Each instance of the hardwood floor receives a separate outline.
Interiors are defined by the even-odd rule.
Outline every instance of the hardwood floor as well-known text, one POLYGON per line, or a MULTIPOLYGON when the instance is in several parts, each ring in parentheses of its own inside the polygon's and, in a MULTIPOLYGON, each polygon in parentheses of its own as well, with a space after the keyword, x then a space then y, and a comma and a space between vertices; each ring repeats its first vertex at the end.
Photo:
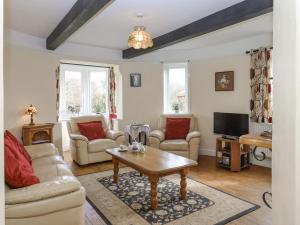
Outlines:
MULTIPOLYGON (((271 209, 267 208, 264 204, 261 197, 264 192, 271 190, 271 169, 258 166, 252 166, 249 168, 237 173, 231 172, 225 169, 215 167, 215 158, 207 156, 199 156, 199 166, 196 167, 190 170, 188 177, 201 182, 235 196, 259 205, 261 206, 261 208, 249 214, 229 223, 229 225, 272 225, 271 216, 271 209)), ((72 162, 69 152, 65 152, 65 159, 73 172, 76 176, 108 170, 112 170, 113 166, 112 162, 105 162, 82 167, 72 162)), ((106 225, 105 223, 88 202, 86 205, 86 225, 106 225)))

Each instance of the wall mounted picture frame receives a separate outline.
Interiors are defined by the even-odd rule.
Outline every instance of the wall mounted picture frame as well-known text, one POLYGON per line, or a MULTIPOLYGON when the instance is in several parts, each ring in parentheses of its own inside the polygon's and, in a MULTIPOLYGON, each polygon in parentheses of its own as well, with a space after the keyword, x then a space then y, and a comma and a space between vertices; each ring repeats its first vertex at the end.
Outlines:
POLYGON ((234 71, 225 71, 221 72, 216 72, 215 75, 215 91, 234 91, 234 71))
POLYGON ((130 86, 133 87, 141 87, 141 74, 139 73, 131 73, 130 76, 130 86))

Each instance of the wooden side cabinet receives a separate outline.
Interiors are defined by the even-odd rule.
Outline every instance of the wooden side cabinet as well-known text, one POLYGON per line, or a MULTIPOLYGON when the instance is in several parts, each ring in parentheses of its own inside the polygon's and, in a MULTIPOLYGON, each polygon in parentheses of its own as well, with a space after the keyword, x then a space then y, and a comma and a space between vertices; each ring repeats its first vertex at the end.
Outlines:
POLYGON ((221 138, 217 138, 216 141, 216 166, 221 167, 229 168, 231 171, 236 172, 240 171, 241 169, 249 167, 250 163, 250 150, 249 146, 245 145, 242 145, 242 149, 239 140, 232 140, 221 138))
POLYGON ((46 143, 53 143, 53 128, 55 124, 53 123, 45 123, 45 124, 25 125, 23 126, 22 131, 22 136, 24 146, 31 145, 46 143))

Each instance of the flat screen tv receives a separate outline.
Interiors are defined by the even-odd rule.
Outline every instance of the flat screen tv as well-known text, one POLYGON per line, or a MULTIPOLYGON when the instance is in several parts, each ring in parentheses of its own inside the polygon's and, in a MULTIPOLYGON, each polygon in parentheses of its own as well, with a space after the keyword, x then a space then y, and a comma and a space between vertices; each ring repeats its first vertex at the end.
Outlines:
POLYGON ((242 135, 249 133, 249 116, 250 115, 246 114, 228 113, 214 112, 214 133, 216 134, 220 134, 224 136, 240 137, 242 135))

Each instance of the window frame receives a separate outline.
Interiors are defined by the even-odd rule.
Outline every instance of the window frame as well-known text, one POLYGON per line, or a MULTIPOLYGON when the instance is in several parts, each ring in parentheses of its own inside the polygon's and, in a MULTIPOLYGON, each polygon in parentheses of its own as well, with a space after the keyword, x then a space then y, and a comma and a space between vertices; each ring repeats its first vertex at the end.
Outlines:
POLYGON ((164 84, 164 113, 167 114, 189 114, 190 112, 190 78, 188 64, 189 63, 185 62, 183 63, 165 63, 163 64, 164 84), (179 68, 184 68, 185 70, 185 87, 186 99, 185 110, 182 112, 176 113, 169 110, 169 98, 170 100, 169 94, 170 96, 169 89, 169 70, 172 69, 181 69, 179 68))
POLYGON ((62 120, 67 120, 71 117, 76 115, 68 114, 66 109, 65 88, 64 90, 65 84, 65 71, 80 72, 81 74, 81 107, 79 115, 85 115, 98 114, 92 112, 92 105, 90 87, 91 76, 91 72, 105 72, 106 74, 107 89, 106 92, 107 99, 106 100, 106 112, 102 114, 107 118, 109 114, 108 110, 109 87, 109 68, 101 67, 97 66, 77 65, 64 63, 60 63, 60 95, 59 116, 59 120, 64 121, 62 120))

